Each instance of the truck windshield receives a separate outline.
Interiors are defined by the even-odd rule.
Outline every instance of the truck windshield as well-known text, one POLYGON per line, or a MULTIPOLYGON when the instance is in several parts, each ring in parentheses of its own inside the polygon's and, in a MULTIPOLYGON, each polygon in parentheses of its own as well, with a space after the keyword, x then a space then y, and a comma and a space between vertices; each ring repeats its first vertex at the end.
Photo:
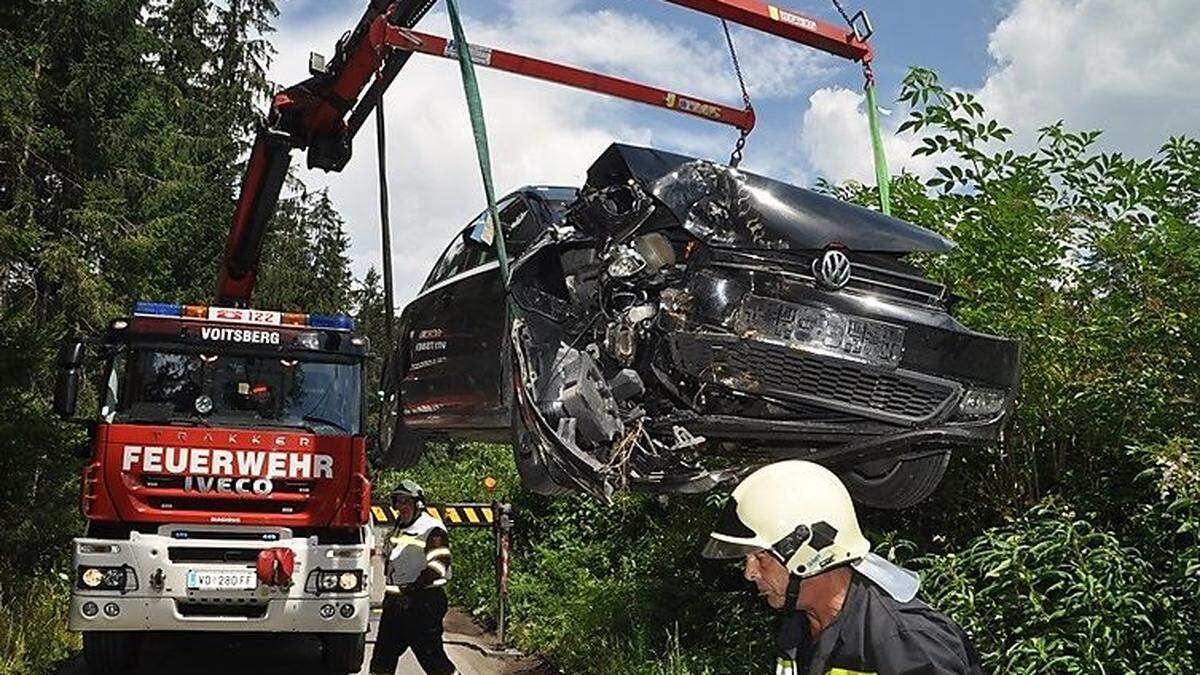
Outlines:
POLYGON ((324 435, 354 435, 360 433, 360 365, 354 361, 334 362, 293 358, 289 355, 236 355, 130 348, 114 362, 106 408, 119 421, 241 426, 293 427, 324 435))

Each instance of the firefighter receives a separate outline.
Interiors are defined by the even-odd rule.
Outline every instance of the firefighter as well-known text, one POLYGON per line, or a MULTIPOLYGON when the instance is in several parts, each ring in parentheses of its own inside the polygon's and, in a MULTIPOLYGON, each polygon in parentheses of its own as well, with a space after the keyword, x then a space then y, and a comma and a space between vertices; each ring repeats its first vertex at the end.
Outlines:
POLYGON ((915 598, 920 583, 917 575, 870 552, 870 543, 862 536, 850 495, 835 473, 815 463, 792 460, 768 465, 747 476, 735 489, 702 554, 708 558, 744 558, 744 574, 770 606, 782 612, 776 638, 778 651, 776 675, 821 675, 847 672, 882 675, 963 673, 973 675, 983 673, 978 655, 958 625, 915 598))
POLYGON ((396 524, 390 535, 386 570, 387 584, 382 613, 370 666, 370 672, 391 675, 395 671, 399 658, 410 647, 424 671, 430 675, 448 675, 457 671, 445 653, 442 640, 443 620, 447 610, 447 600, 443 587, 451 576, 448 534, 443 522, 426 512, 423 489, 413 481, 405 480, 390 494, 392 505, 398 513, 396 524))

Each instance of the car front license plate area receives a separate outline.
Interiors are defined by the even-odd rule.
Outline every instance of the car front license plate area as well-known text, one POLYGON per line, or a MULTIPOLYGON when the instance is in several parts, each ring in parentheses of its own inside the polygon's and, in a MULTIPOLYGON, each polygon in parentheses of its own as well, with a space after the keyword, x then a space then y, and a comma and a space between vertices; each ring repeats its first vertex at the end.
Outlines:
POLYGON ((253 590, 258 586, 257 573, 252 570, 216 570, 192 569, 186 573, 186 585, 188 590, 213 591, 226 591, 253 590))
POLYGON ((749 294, 744 300, 739 310, 736 326, 738 333, 747 337, 823 354, 858 360, 872 365, 894 368, 899 364, 903 353, 905 329, 888 323, 845 314, 824 307, 786 302, 749 294))

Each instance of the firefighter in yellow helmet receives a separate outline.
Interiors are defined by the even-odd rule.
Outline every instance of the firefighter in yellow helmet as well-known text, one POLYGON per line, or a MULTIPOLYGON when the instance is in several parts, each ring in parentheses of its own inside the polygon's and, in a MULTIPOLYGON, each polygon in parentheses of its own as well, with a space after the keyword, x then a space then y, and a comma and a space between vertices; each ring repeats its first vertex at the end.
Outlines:
POLYGON ((849 493, 835 474, 816 463, 794 460, 767 465, 751 474, 737 486, 702 554, 711 558, 744 558, 744 574, 771 607, 783 612, 777 635, 778 652, 777 675, 823 675, 832 673, 936 675, 946 673, 982 674, 979 656, 961 629, 952 621, 915 598, 920 584, 917 575, 870 552, 870 545, 861 532, 849 493))

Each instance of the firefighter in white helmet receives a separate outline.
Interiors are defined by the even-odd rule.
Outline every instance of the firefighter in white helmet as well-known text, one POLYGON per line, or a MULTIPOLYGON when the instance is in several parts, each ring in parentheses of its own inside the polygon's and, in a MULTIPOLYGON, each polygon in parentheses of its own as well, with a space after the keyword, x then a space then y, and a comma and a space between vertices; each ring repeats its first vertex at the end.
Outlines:
POLYGON ((793 460, 768 465, 752 473, 737 486, 702 554, 711 558, 744 558, 744 575, 772 607, 783 612, 777 635, 778 652, 777 675, 824 675, 828 673, 895 674, 982 673, 979 656, 957 624, 915 598, 920 583, 917 575, 870 552, 870 545, 861 532, 849 493, 835 473, 813 462, 793 460))
POLYGON ((443 620, 447 610, 447 600, 443 587, 450 578, 450 552, 447 532, 442 522, 426 511, 423 489, 413 481, 405 480, 391 492, 392 505, 398 514, 395 526, 389 537, 387 566, 387 590, 369 671, 373 674, 393 674, 404 651, 411 648, 424 671, 430 675, 450 675, 457 671, 443 649, 443 620))

